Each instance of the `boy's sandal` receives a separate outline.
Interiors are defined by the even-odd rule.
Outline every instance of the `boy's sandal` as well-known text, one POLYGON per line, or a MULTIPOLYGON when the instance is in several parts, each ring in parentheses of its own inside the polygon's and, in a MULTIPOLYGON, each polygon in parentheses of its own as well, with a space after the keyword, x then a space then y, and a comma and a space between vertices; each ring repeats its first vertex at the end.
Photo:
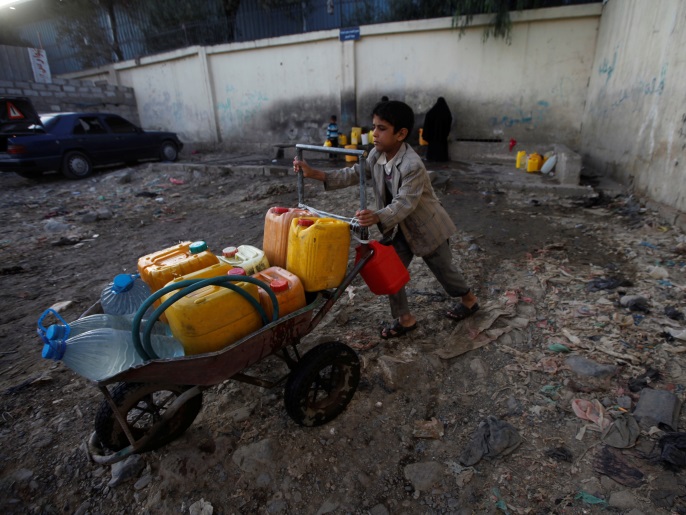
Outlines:
POLYGON ((384 323, 380 332, 381 339, 387 339, 401 337, 417 328, 417 321, 413 325, 407 327, 402 325, 398 319, 396 319, 390 323, 384 323))
POLYGON ((470 308, 466 307, 464 304, 461 303, 454 305, 451 309, 446 312, 446 316, 451 319, 458 321, 464 320, 470 317, 479 310, 479 306, 477 302, 470 308))

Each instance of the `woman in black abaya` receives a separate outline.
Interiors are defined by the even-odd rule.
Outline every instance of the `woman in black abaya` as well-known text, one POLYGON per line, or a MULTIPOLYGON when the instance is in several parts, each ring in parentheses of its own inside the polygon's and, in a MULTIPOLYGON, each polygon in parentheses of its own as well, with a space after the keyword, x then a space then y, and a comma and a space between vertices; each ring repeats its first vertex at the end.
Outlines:
POLYGON ((448 146, 448 135, 450 131, 452 122, 452 116, 449 108, 444 98, 440 96, 436 103, 426 114, 422 133, 423 139, 428 142, 427 155, 427 160, 432 161, 449 161, 448 146))

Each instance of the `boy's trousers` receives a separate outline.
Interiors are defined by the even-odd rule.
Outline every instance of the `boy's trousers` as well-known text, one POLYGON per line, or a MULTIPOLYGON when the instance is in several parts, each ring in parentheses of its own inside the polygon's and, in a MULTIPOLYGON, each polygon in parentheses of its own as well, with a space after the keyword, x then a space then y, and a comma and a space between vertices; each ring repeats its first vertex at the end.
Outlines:
MULTIPOLYGON (((452 256, 447 239, 432 253, 422 258, 447 293, 452 297, 460 297, 467 294, 470 290, 461 274, 452 262, 452 256)), ((414 257, 400 227, 393 238, 392 244, 406 269, 414 257)), ((397 318, 410 312, 404 287, 397 293, 389 296, 392 318, 397 318)))

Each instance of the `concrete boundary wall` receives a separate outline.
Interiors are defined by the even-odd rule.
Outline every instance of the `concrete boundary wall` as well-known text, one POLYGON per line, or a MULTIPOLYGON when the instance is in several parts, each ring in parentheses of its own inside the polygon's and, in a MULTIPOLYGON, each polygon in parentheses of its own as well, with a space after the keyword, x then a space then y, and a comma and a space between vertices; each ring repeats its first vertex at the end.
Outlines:
MULTIPOLYGON (((487 153, 506 155, 509 138, 518 140, 518 149, 542 151, 561 144, 582 155, 585 170, 607 175, 631 187, 637 194, 679 211, 686 211, 686 111, 683 104, 686 63, 682 56, 686 43, 686 1, 611 0, 595 4, 526 11, 514 14, 511 45, 501 40, 481 41, 486 16, 476 16, 472 25, 461 38, 449 18, 360 27, 361 39, 340 43, 337 30, 205 48, 191 48, 78 74, 82 78, 102 79, 134 89, 142 120, 177 130, 187 143, 213 144, 228 148, 263 149, 276 142, 323 143, 325 125, 330 114, 339 114, 344 133, 353 125, 368 126, 371 107, 384 95, 406 101, 416 110, 418 128, 438 95, 446 97, 455 118, 451 139, 451 157, 457 160, 472 140, 493 140, 487 153)), ((409 141, 416 141, 416 130, 409 141)))
POLYGON ((523 144, 563 144, 573 149, 579 148, 581 123, 588 81, 591 73, 601 9, 600 3, 513 13, 512 44, 491 38, 485 44, 482 39, 487 16, 478 16, 462 36, 449 18, 360 26, 360 40, 340 42, 338 30, 326 31, 210 47, 192 47, 68 76, 104 80, 135 89, 141 120, 176 130, 187 144, 216 144, 228 149, 262 150, 275 143, 323 143, 329 115, 338 114, 340 128, 348 134, 353 126, 369 127, 371 107, 384 95, 409 103, 418 117, 410 140, 415 142, 424 115, 440 95, 447 99, 455 120, 451 138, 456 152, 458 140, 517 140, 523 144))
POLYGON ((683 53, 686 46, 686 3, 681 0, 662 0, 655 2, 636 0, 610 0, 604 8, 583 120, 581 152, 587 166, 632 187, 635 193, 681 211, 686 211, 686 106, 685 102, 686 64, 683 53))

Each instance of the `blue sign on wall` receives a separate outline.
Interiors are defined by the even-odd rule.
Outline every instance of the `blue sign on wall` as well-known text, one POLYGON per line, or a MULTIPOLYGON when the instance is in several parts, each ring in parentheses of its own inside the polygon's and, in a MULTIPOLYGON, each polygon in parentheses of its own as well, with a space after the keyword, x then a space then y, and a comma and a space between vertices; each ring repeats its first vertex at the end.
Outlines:
POLYGON ((360 29, 361 28, 357 27, 352 28, 340 29, 340 36, 339 34, 340 41, 356 40, 360 40, 360 29))

